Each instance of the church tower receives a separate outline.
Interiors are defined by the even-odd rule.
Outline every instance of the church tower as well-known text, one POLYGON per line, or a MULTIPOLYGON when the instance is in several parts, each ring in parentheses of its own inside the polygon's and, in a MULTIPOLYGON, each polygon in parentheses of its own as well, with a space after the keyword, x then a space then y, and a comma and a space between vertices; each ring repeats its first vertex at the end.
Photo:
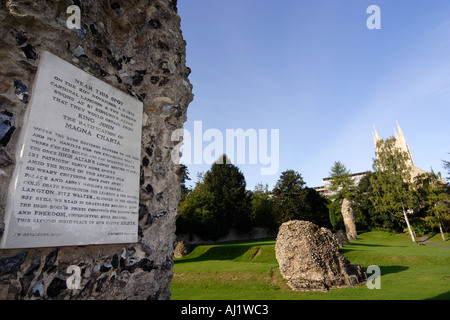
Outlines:
MULTIPOLYGON (((397 132, 394 126, 395 143, 396 147, 402 151, 407 153, 408 155, 408 165, 411 167, 412 171, 412 178, 418 175, 419 174, 426 172, 416 167, 412 157, 412 155, 409 148, 402 130, 399 125, 398 121, 396 121, 397 125, 397 132)), ((381 140, 376 130, 375 125, 372 133, 376 152, 377 154, 377 142, 381 140)))
POLYGON ((396 147, 407 153, 409 157, 410 166, 412 167, 416 167, 415 166, 410 150, 403 133, 399 125, 398 120, 397 122, 396 120, 397 124, 398 133, 394 130, 396 141, 396 147))
POLYGON ((374 143, 375 149, 377 149, 377 144, 380 139, 376 130, 375 126, 373 126, 373 130, 372 132, 374 143))
MULTIPOLYGON (((394 132, 396 143, 396 147, 402 151, 407 153, 409 158, 408 162, 409 162, 410 166, 415 167, 415 165, 408 145, 402 130, 398 122, 399 121, 396 121, 397 125, 397 132, 394 126, 394 132)), ((376 130, 375 125, 372 133, 375 149, 377 149, 377 143, 380 139, 381 140, 376 130)))

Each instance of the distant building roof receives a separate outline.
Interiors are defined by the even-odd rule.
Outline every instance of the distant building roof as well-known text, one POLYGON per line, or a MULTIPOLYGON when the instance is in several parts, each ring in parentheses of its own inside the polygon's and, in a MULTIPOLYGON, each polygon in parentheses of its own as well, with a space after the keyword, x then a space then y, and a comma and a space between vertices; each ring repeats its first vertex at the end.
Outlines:
MULTIPOLYGON (((354 173, 349 175, 349 176, 354 177, 361 176, 361 177, 365 175, 369 172, 371 171, 363 171, 365 172, 354 173)), ((328 178, 323 178, 323 181, 328 181, 332 179, 332 177, 326 177, 328 178)))

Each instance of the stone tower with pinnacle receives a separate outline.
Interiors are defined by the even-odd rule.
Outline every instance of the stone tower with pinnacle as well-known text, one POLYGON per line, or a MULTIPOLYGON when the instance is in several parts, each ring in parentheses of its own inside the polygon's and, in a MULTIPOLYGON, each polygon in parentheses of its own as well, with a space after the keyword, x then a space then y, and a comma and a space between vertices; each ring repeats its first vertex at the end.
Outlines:
MULTIPOLYGON (((408 165, 411 167, 412 171, 411 173, 413 178, 418 175, 422 173, 425 173, 425 171, 416 167, 409 147, 407 143, 403 132, 398 122, 399 121, 396 121, 397 125, 397 132, 394 126, 394 130, 396 147, 402 151, 407 153, 408 155, 408 165)), ((375 125, 372 133, 375 147, 376 153, 378 152, 377 147, 377 143, 380 139, 381 140, 376 130, 375 125)))

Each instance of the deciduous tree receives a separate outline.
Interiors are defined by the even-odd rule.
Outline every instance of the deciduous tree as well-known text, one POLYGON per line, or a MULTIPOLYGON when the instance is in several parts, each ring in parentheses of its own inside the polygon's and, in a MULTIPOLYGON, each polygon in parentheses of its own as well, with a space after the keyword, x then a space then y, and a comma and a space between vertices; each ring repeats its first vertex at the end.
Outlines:
POLYGON ((439 175, 433 172, 422 174, 416 177, 416 182, 418 186, 417 191, 421 205, 425 208, 427 215, 423 219, 427 224, 429 226, 433 228, 438 227, 440 231, 443 241, 446 241, 444 233, 444 229, 447 229, 450 224, 450 196, 448 186, 442 182, 439 175))
POLYGON ((373 167, 375 171, 375 175, 370 180, 372 188, 372 193, 371 200, 376 210, 398 216, 402 216, 407 225, 412 241, 416 242, 413 230, 409 221, 408 216, 417 207, 417 199, 415 198, 414 187, 411 178, 411 168, 408 164, 409 156, 407 153, 396 147, 395 138, 392 137, 385 140, 380 139, 377 143, 377 155, 374 161, 373 167))
POLYGON ((271 197, 271 193, 268 189, 268 185, 266 184, 258 183, 255 188, 252 194, 251 206, 252 208, 252 222, 253 226, 258 227, 264 227, 272 229, 275 229, 277 225, 275 219, 273 212, 273 201, 271 197))

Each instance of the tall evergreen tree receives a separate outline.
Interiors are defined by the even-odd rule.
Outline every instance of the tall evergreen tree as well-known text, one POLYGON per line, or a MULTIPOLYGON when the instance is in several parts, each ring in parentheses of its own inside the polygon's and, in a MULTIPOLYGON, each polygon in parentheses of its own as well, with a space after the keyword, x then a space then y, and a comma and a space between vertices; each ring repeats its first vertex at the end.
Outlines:
POLYGON ((299 198, 305 183, 301 175, 293 170, 287 170, 282 173, 273 190, 274 206, 274 210, 278 224, 280 225, 287 221, 297 219, 301 214, 300 210, 301 208, 299 198))
MULTIPOLYGON (((351 176, 351 172, 347 169, 343 163, 339 161, 335 161, 333 165, 329 174, 330 176, 330 191, 334 193, 330 198, 331 202, 329 205, 329 216, 334 228, 338 228, 342 224, 343 220, 342 209, 344 199, 351 200, 355 184, 354 180, 351 176)), ((346 217, 347 224, 352 223, 353 225, 352 230, 355 229, 354 222, 349 221, 349 217, 346 217)), ((353 217, 350 217, 350 220, 353 220, 353 217)))
POLYGON ((324 227, 330 227, 331 225, 329 219, 327 205, 327 200, 313 189, 305 187, 305 183, 301 175, 293 170, 287 170, 282 173, 273 190, 274 212, 278 225, 290 220, 307 220, 324 227))
POLYGON ((187 167, 183 165, 181 165, 180 170, 182 174, 181 187, 181 201, 185 199, 187 195, 191 192, 191 189, 187 186, 186 185, 186 181, 191 180, 189 177, 189 172, 187 167))
POLYGON ((205 239, 215 240, 225 235, 233 228, 242 232, 248 231, 251 227, 251 199, 250 195, 246 190, 246 185, 245 178, 241 171, 228 160, 223 154, 204 175, 200 176, 195 188, 185 198, 180 204, 178 212, 177 228, 180 233, 194 233, 205 239))
POLYGON ((443 162, 444 169, 445 167, 447 170, 447 171, 448 177, 447 175, 446 180, 450 182, 450 161, 442 160, 443 162))
POLYGON ((330 191, 335 192, 335 196, 331 198, 338 200, 340 202, 345 198, 350 198, 353 189, 355 185, 355 181, 351 176, 351 172, 347 169, 343 163, 339 161, 335 161, 331 169, 330 174, 330 184, 331 182, 330 191))
POLYGON ((251 199, 249 194, 246 190, 246 183, 244 175, 237 166, 233 165, 225 154, 221 156, 222 161, 217 160, 212 166, 210 170, 205 173, 204 182, 206 189, 212 194, 213 207, 212 209, 218 222, 226 229, 234 228, 242 232, 247 231, 251 228, 250 220, 250 203, 251 199))

